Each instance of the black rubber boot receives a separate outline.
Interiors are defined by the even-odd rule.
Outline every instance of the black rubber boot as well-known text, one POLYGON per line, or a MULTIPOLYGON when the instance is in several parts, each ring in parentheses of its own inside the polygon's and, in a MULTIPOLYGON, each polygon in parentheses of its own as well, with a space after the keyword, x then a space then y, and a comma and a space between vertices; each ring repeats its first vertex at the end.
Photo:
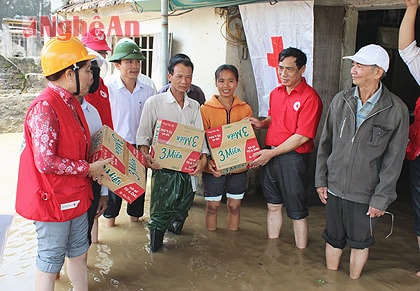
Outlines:
POLYGON ((173 220, 170 225, 168 229, 168 231, 173 233, 177 235, 180 235, 185 221, 185 219, 183 220, 173 220))
POLYGON ((156 229, 150 229, 150 250, 153 252, 155 252, 159 250, 163 245, 164 232, 161 231, 156 229))

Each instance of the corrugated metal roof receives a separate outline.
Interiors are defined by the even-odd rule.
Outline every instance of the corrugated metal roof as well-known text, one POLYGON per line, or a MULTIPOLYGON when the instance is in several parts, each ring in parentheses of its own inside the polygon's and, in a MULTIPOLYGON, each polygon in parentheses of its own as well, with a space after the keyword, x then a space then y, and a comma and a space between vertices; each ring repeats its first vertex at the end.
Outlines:
POLYGON ((99 8, 103 8, 105 7, 124 4, 129 3, 134 1, 130 0, 95 0, 91 1, 87 0, 70 0, 67 5, 64 6, 56 10, 55 12, 76 12, 84 10, 99 8))
MULTIPOLYGON (((138 11, 142 12, 161 11, 161 0, 95 0, 91 1, 87 0, 69 0, 68 4, 56 10, 55 12, 74 12, 91 9, 102 8, 117 5, 128 4, 135 5, 138 11)), ((236 5, 263 1, 249 0, 169 0, 169 9, 174 10, 191 9, 203 7, 219 7, 236 5)))

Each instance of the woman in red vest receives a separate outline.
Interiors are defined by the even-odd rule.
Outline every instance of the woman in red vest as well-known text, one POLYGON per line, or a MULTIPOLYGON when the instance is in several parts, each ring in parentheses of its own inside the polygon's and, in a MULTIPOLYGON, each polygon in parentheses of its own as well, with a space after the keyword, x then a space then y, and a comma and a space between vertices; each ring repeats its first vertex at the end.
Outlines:
POLYGON ((63 264, 66 255, 68 259, 68 274, 75 290, 88 290, 87 262, 87 251, 89 247, 87 232, 88 228, 87 211, 91 203, 92 195, 91 178, 101 183, 105 176, 104 165, 112 161, 110 159, 89 164, 87 160, 90 146, 90 134, 83 112, 75 96, 86 95, 92 83, 91 61, 95 56, 89 54, 81 42, 76 38, 67 35, 50 39, 44 46, 41 52, 41 64, 44 74, 49 82, 46 88, 31 104, 26 115, 24 125, 24 143, 20 158, 16 202, 16 211, 25 218, 34 220, 38 239, 37 270, 35 281, 35 290, 53 291, 55 279, 63 264))

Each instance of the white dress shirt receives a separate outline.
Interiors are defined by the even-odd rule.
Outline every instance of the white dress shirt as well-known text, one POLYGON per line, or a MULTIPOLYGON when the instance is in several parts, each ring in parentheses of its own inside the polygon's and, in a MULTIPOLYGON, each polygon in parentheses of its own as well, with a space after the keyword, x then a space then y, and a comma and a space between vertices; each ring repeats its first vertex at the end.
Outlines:
POLYGON ((416 41, 413 41, 409 46, 402 50, 399 50, 399 53, 404 62, 406 63, 412 75, 420 86, 420 49, 417 45, 416 41))
POLYGON ((132 93, 127 89, 121 79, 122 78, 112 78, 105 82, 108 88, 112 119, 113 120, 114 130, 117 133, 128 142, 132 144, 136 144, 136 135, 143 109, 144 104, 150 96, 154 95, 155 91, 150 85, 141 82, 137 80, 135 89, 132 93))
MULTIPOLYGON (((102 124, 99 113, 95 107, 89 103, 83 98, 81 105, 86 120, 89 127, 90 134, 91 136, 95 134, 102 126, 102 124)), ((107 196, 108 194, 108 190, 107 186, 101 185, 100 195, 103 196, 107 196)))

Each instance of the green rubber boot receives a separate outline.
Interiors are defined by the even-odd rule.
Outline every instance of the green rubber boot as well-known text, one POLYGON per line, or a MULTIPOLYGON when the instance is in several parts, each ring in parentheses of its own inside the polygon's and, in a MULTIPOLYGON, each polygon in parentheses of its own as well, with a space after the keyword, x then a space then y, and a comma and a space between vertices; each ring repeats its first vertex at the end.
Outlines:
POLYGON ((156 229, 150 229, 150 250, 153 252, 155 252, 159 250, 163 245, 164 232, 161 231, 156 229))

